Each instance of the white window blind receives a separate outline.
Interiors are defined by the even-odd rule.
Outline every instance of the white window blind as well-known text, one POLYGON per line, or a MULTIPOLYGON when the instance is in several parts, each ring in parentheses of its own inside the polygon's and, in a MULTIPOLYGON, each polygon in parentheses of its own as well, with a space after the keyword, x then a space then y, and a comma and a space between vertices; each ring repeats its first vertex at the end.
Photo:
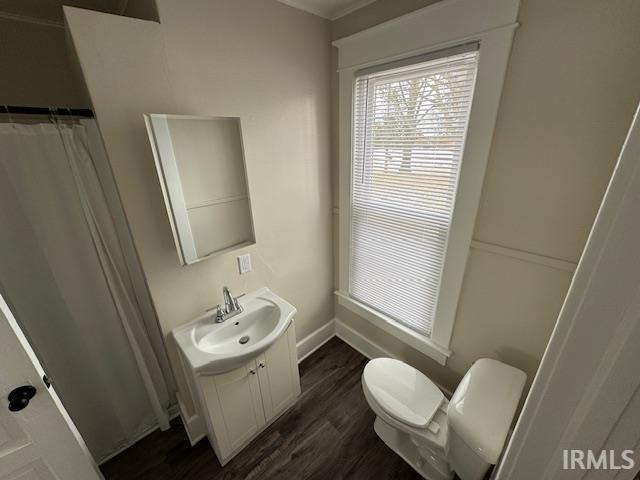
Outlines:
POLYGON ((431 335, 455 198, 457 182, 472 99, 478 58, 478 44, 469 44, 437 53, 358 72, 356 79, 354 100, 351 207, 350 293, 351 297, 426 337, 431 335))

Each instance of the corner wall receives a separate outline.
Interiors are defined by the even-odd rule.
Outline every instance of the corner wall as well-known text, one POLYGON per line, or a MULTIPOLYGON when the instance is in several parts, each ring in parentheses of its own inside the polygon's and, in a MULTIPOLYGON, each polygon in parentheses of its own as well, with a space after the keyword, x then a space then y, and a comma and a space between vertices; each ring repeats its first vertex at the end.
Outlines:
MULTIPOLYGON (((474 360, 485 356, 497 358, 523 369, 532 381, 552 330, 640 96, 640 3, 626 0, 601 1, 597 0, 521 0, 519 28, 516 32, 483 189, 483 193, 454 326, 449 363, 445 368, 336 304, 336 317, 371 341, 416 366, 447 388, 453 389, 474 360)), ((334 40, 434 3, 433 0, 379 0, 331 23, 334 40)), ((337 178, 334 173, 334 249, 337 255, 338 204, 337 178)), ((335 75, 332 102, 334 120, 337 101, 335 75)), ((332 149, 334 172, 338 172, 336 144, 332 149)))
POLYGON ((55 106, 86 107, 88 103, 81 84, 73 74, 66 48, 64 27, 60 24, 10 19, 0 16, 0 105, 31 106, 55 106))
MULTIPOLYGON (((330 82, 330 22, 271 0, 183 0, 159 0, 158 7, 162 24, 67 7, 67 21, 112 167, 164 334, 192 319, 220 302, 222 285, 227 285, 235 295, 266 285, 297 307, 296 332, 299 340, 333 318, 329 126, 330 82), (166 113, 241 117, 249 188, 251 193, 257 244, 186 267, 181 266, 176 252, 143 119, 143 113, 166 113), (239 276, 235 256, 248 252, 252 254, 253 272, 239 276)), ((178 367, 173 345, 169 342, 174 367, 178 367)))

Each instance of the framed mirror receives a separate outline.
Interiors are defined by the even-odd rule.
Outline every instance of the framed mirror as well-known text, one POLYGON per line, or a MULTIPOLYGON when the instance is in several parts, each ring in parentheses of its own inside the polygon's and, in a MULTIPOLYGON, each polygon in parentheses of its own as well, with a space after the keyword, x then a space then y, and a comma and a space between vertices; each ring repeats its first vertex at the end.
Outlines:
POLYGON ((240 119, 235 117, 208 117, 160 114, 146 114, 145 119, 158 174, 178 254, 183 265, 191 264, 213 256, 255 243, 255 237, 243 147, 240 119))

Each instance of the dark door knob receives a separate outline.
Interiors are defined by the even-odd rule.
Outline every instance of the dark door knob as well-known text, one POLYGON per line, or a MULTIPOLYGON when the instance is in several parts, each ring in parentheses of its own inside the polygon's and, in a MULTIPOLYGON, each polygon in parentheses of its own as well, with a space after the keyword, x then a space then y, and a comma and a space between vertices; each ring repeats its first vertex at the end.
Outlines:
POLYGON ((10 392, 8 396, 9 404, 9 410, 13 412, 21 411, 28 405, 30 400, 35 396, 36 392, 36 388, 30 385, 26 385, 24 386, 18 387, 10 392))

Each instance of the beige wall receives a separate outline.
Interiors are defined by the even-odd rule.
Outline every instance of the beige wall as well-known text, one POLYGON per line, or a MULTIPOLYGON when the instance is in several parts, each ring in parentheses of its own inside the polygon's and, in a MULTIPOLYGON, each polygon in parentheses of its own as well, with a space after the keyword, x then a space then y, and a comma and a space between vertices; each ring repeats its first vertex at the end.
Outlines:
POLYGON ((68 23, 135 240, 165 334, 221 301, 221 287, 226 284, 235 295, 266 285, 297 307, 296 332, 300 339, 333 318, 329 127, 330 83, 330 22, 271 0, 191 0, 187 1, 159 0, 161 24, 73 9, 69 11, 68 23), (186 267, 179 266, 142 116, 144 112, 228 116, 241 117, 249 187, 252 199, 257 245, 186 267), (236 254, 251 252, 254 272, 238 276, 236 254))
MULTIPOLYGON (((517 30, 502 99, 474 235, 476 241, 468 262, 451 345, 454 353, 445 368, 397 341, 341 307, 336 307, 336 316, 367 337, 420 368, 447 387, 452 388, 474 360, 483 356, 499 358, 522 368, 533 377, 571 280, 566 262, 555 262, 547 257, 576 263, 580 255, 640 95, 640 3, 628 0, 565 0, 522 0, 517 30), (509 248, 490 253, 492 244, 509 248)), ((339 38, 434 2, 430 0, 379 0, 369 6, 333 22, 333 38, 339 38)), ((333 104, 335 120, 336 90, 334 86, 333 104)), ((337 230, 337 215, 335 211, 333 224, 337 230)), ((334 207, 338 205, 334 187, 334 207)), ((333 145, 334 166, 337 159, 333 145)))
POLYGON ((12 20, 0 17, 0 104, 24 106, 70 106, 80 107, 88 105, 82 91, 72 72, 66 51, 65 32, 61 25, 57 26, 12 20))

